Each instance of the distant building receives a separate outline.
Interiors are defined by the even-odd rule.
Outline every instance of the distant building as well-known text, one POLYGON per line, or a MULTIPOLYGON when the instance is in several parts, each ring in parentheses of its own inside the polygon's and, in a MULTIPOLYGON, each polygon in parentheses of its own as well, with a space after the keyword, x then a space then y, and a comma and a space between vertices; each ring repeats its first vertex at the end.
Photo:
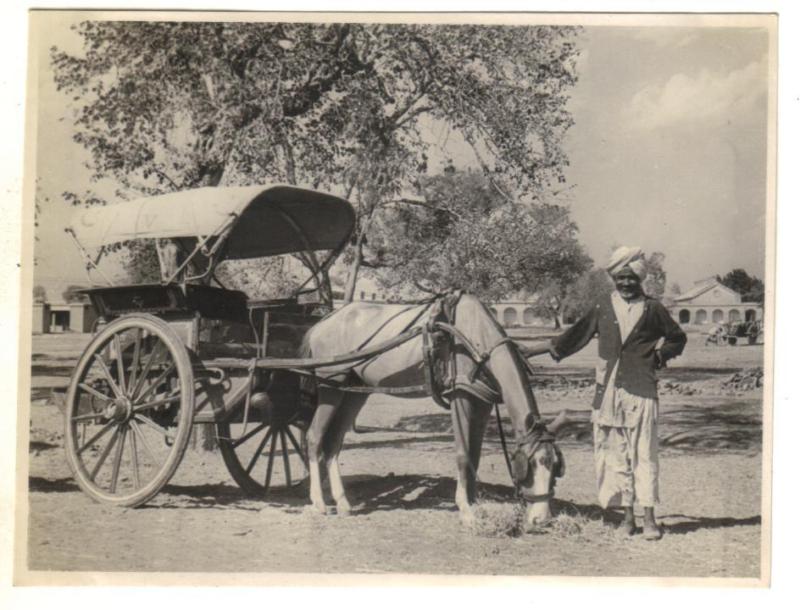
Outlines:
POLYGON ((94 322, 98 317, 91 303, 81 301, 66 303, 51 303, 43 301, 33 303, 33 316, 32 333, 39 334, 69 332, 87 333, 91 332, 94 322))
POLYGON ((763 320, 763 306, 756 302, 743 302, 740 294, 722 284, 715 278, 707 278, 696 282, 692 289, 674 298, 669 308, 671 315, 682 324, 707 325, 730 322, 763 320))
POLYGON ((543 318, 537 315, 532 302, 526 301, 502 301, 493 303, 487 304, 491 313, 502 326, 507 328, 514 327, 551 327, 553 323, 552 319, 543 318))
MULTIPOLYGON (((493 316, 502 326, 507 328, 516 327, 551 327, 553 323, 552 319, 539 317, 535 312, 533 301, 526 300, 508 300, 489 303, 486 304, 493 316)), ((355 301, 368 301, 385 303, 398 301, 386 297, 386 295, 378 291, 365 291, 361 290, 356 295, 355 301)), ((334 303, 337 308, 345 303, 340 300, 335 300, 334 303)), ((410 296, 408 300, 412 301, 414 297, 410 296)))

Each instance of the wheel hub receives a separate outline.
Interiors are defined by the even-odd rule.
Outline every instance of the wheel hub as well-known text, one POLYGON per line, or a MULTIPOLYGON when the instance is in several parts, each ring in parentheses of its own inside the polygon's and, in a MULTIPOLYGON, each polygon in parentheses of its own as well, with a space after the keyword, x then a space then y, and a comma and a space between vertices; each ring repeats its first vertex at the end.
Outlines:
POLYGON ((108 403, 104 411, 104 416, 109 419, 114 420, 120 423, 127 421, 131 418, 133 411, 133 406, 131 401, 126 396, 121 398, 118 398, 108 403))

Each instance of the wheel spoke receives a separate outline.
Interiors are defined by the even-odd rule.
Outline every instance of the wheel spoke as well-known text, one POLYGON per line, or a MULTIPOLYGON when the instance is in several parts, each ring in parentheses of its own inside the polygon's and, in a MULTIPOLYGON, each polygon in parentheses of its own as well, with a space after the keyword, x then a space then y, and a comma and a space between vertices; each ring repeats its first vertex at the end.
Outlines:
POLYGON ((94 354, 94 359, 100 366, 102 372, 104 376, 108 382, 112 390, 117 398, 121 398, 122 394, 119 387, 111 374, 111 373, 102 357, 98 354, 94 354))
POLYGON ((170 363, 159 375, 154 382, 150 384, 146 390, 133 397, 133 401, 143 400, 155 391, 158 387, 175 368, 174 363, 170 363))
POLYGON ((127 388, 129 392, 128 396, 130 397, 133 392, 133 388, 136 387, 136 374, 139 364, 141 350, 142 328, 136 328, 136 333, 134 343, 134 349, 128 381, 127 388))
POLYGON ((308 467, 308 463, 306 455, 305 455, 290 428, 287 426, 285 430, 287 435, 293 446, 296 451, 300 457, 306 467, 308 467))
POLYGON ((180 400, 181 396, 180 391, 175 391, 177 392, 167 397, 151 401, 134 407, 133 411, 138 412, 149 409, 180 400))
POLYGON ((282 427, 279 431, 280 435, 282 455, 286 480, 286 485, 291 487, 292 483, 291 474, 291 468, 287 448, 286 433, 282 427))
POLYGON ((138 437, 141 442, 143 447, 153 463, 154 466, 157 466, 158 461, 144 434, 138 424, 135 420, 131 420, 130 423, 136 437, 138 437))
POLYGON ((127 427, 120 427, 119 440, 112 468, 112 476, 110 488, 110 493, 116 493, 116 490, 119 474, 122 457, 124 451, 125 439, 127 435, 127 427))
POLYGON ((81 421, 97 419, 102 417, 102 413, 87 413, 89 414, 84 414, 71 417, 71 421, 81 421))
POLYGON ((124 397, 127 395, 127 389, 125 381, 125 375, 123 358, 121 341, 120 340, 119 334, 115 334, 113 338, 114 347, 116 354, 116 363, 119 382, 118 383, 120 391, 124 397))
POLYGON ((77 451, 77 455, 79 455, 98 440, 102 436, 105 434, 114 426, 115 422, 113 421, 109 421, 87 442, 82 445, 77 451))
POLYGON ((106 395, 98 391, 87 384, 83 382, 77 386, 81 389, 90 394, 91 394, 101 400, 109 401, 109 402, 114 400, 113 398, 106 395))
POLYGON ((120 429, 116 428, 110 442, 104 449, 90 474, 90 479, 93 483, 96 476, 106 459, 111 450, 112 450, 118 439, 120 429))
POLYGON ((135 386, 131 393, 131 398, 135 398, 140 391, 152 367, 161 362, 161 357, 156 362, 156 355, 162 351, 161 347, 162 343, 158 343, 149 354, 144 366, 138 378, 135 386))
POLYGON ((249 475, 258 459, 262 451, 269 439, 273 435, 273 430, 270 428, 267 432, 262 440, 259 444, 257 449, 253 455, 246 469, 246 471, 249 475))
POLYGON ((141 422, 157 431, 165 437, 171 441, 175 440, 173 435, 165 428, 161 427, 148 417, 139 413, 135 414, 135 418, 141 422))
POLYGON ((265 480, 265 491, 268 492, 270 486, 271 480, 274 461, 275 448, 277 443, 277 435, 273 433, 272 438, 268 460, 266 475, 265 480))
POLYGON ((267 427, 270 424, 262 423, 257 427, 252 430, 243 436, 236 439, 235 440, 231 439, 231 444, 234 449, 238 447, 243 443, 250 439, 260 431, 267 427))
POLYGON ((137 448, 136 435, 132 427, 131 426, 129 449, 130 457, 132 466, 134 487, 137 490, 140 486, 139 469, 137 448))

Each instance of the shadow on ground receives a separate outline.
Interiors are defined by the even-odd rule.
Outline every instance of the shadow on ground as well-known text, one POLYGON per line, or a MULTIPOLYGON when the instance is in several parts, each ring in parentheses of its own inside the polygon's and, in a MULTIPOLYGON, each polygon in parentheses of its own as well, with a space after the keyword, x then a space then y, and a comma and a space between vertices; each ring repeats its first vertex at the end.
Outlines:
MULTIPOLYGON (((694 406, 674 409, 662 408, 659 417, 659 433, 661 447, 680 453, 712 453, 719 450, 748 452, 761 450, 762 428, 761 411, 744 402, 733 402, 723 408, 699 408, 694 406)), ((566 446, 571 444, 592 447, 592 427, 589 411, 567 410, 568 422, 559 430, 558 442, 566 446)), ((449 412, 404 417, 396 424, 395 430, 412 433, 416 432, 453 434, 449 412)), ((485 437, 488 442, 500 440, 496 420, 492 418, 488 424, 485 437)), ((513 434, 510 419, 502 417, 503 432, 510 439, 513 434)), ((421 439, 422 440, 444 440, 450 436, 421 439)))
MULTIPOLYGON (((406 510, 433 510, 457 512, 454 500, 456 484, 453 478, 421 475, 381 476, 360 475, 345 478, 348 494, 354 507, 353 513, 363 515, 383 511, 406 510)), ((238 488, 229 484, 168 485, 149 503, 135 510, 142 511, 150 509, 201 509, 222 510, 233 509, 257 512, 266 507, 278 508, 293 513, 303 512, 309 504, 307 482, 288 489, 274 491, 267 497, 248 497, 238 488)), ((666 533, 682 535, 698 531, 743 526, 761 525, 761 517, 757 515, 743 518, 694 516, 679 514, 667 514, 659 518, 666 533)), ((603 508, 596 504, 582 504, 556 499, 552 503, 554 515, 565 514, 615 526, 622 522, 622 511, 603 508)), ((78 485, 70 478, 52 479, 29 477, 29 490, 33 493, 80 493, 78 485)), ((510 486, 482 483, 479 488, 479 500, 485 502, 512 503, 517 501, 514 490, 510 486)), ((329 505, 333 502, 327 497, 329 505)))

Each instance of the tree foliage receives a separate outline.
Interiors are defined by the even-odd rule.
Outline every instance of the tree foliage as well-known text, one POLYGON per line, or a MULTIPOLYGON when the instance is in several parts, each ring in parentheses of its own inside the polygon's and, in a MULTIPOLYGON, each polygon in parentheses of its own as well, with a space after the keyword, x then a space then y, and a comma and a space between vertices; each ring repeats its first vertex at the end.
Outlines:
POLYGON ((433 293, 462 288, 487 299, 499 299, 524 291, 535 293, 549 283, 576 277, 588 266, 589 260, 576 237, 577 229, 566 208, 550 204, 509 202, 481 172, 449 172, 420 181, 420 198, 392 202, 382 207, 375 219, 381 229, 369 244, 366 264, 379 270, 377 274, 385 286, 401 289, 411 286, 433 293))
POLYGON ((765 290, 763 281, 755 276, 750 275, 743 269, 737 268, 729 272, 723 277, 717 276, 717 280, 727 287, 741 294, 744 301, 764 303, 765 290))
POLYGON ((78 291, 83 289, 86 287, 82 285, 73 285, 71 284, 65 288, 61 295, 64 302, 66 303, 81 302, 88 299, 84 295, 79 293, 78 291))
POLYGON ((564 317, 573 321, 585 314, 602 299, 607 297, 614 289, 613 283, 605 269, 594 268, 586 272, 569 287, 565 298, 564 317))
POLYGON ((650 254, 646 259, 646 276, 642 283, 642 287, 645 293, 651 297, 659 300, 663 298, 665 291, 667 274, 663 267, 666 256, 661 252, 656 251, 650 254))
MULTIPOLYGON (((523 191, 530 199, 544 197, 562 178, 567 159, 561 144, 572 119, 566 108, 569 89, 575 82, 576 30, 565 26, 511 27, 475 25, 149 22, 86 22, 76 27, 85 44, 82 55, 72 55, 54 48, 52 58, 57 86, 72 96, 77 141, 90 152, 95 176, 116 179, 124 197, 151 194, 206 185, 286 182, 342 192, 358 206, 358 226, 353 245, 350 293, 361 261, 365 242, 384 226, 372 217, 381 206, 409 189, 427 171, 430 125, 440 123, 471 146, 482 170, 507 187, 510 200, 523 191)), ((514 220, 504 216, 494 230, 514 220)))
POLYGON ((33 288, 33 301, 36 303, 42 303, 47 301, 47 296, 46 289, 41 285, 35 285, 33 288))

